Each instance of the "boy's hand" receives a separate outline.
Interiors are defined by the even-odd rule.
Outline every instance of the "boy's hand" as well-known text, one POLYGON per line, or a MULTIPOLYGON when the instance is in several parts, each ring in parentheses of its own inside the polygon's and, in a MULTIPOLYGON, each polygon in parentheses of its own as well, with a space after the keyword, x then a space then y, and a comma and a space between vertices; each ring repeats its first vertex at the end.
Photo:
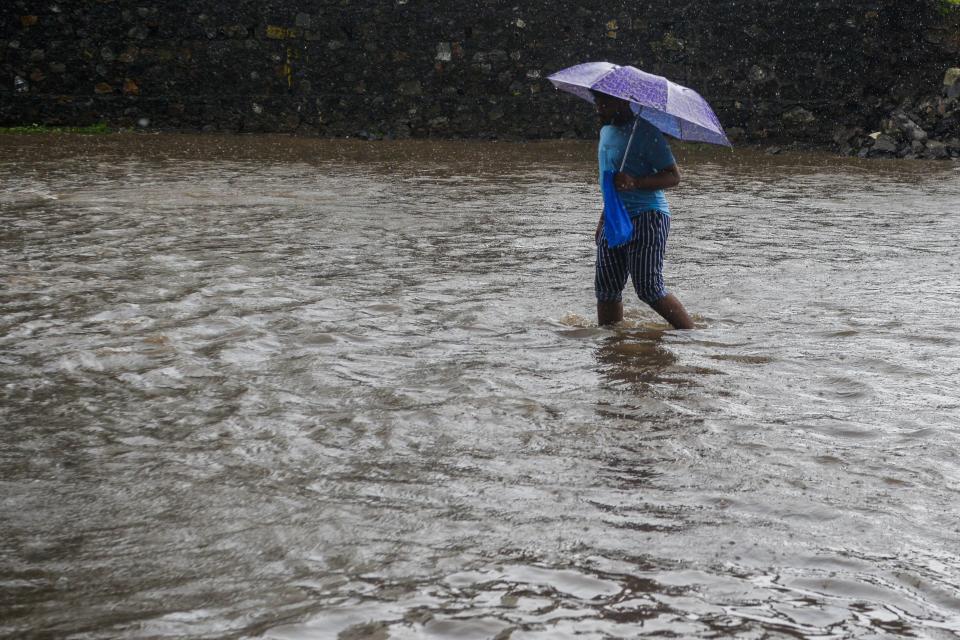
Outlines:
POLYGON ((621 191, 642 189, 649 190, 666 189, 676 187, 680 182, 680 173, 678 168, 675 164, 653 175, 640 177, 620 172, 616 173, 614 177, 614 182, 616 189, 621 191))
POLYGON ((614 184, 618 191, 631 190, 636 189, 636 180, 633 175, 621 172, 617 172, 614 177, 614 184))

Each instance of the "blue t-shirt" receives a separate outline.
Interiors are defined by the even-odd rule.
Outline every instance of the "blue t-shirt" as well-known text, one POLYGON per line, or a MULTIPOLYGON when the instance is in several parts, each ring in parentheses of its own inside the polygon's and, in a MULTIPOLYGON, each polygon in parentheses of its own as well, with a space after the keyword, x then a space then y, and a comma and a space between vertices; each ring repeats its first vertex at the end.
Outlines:
MULTIPOLYGON (((675 164, 675 159, 662 133, 653 125, 640 117, 623 172, 641 177, 655 174, 675 164)), ((605 125, 600 132, 598 154, 600 178, 607 169, 618 173, 633 125, 633 121, 623 125, 605 125)), ((627 190, 618 192, 624 206, 632 216, 655 208, 670 216, 669 206, 663 190, 657 190, 627 190)))

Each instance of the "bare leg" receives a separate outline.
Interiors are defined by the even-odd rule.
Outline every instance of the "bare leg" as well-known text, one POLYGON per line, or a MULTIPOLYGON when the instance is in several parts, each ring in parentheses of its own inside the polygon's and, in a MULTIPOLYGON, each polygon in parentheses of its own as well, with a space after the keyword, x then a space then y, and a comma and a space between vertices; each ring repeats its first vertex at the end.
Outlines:
POLYGON ((694 323, 679 300, 672 293, 667 295, 651 305, 650 306, 676 329, 691 329, 695 328, 694 323))
POLYGON ((622 302, 597 302, 598 325, 600 326, 618 323, 623 319, 623 307, 622 302))

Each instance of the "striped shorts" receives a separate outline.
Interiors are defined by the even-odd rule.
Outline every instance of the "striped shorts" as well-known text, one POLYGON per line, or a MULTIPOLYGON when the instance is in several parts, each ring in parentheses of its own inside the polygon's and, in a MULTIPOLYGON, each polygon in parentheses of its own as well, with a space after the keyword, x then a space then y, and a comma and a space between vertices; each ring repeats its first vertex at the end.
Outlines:
POLYGON ((668 295, 663 282, 662 269, 665 250, 670 227, 670 217, 658 210, 649 210, 632 217, 634 229, 630 241, 616 248, 609 248, 602 228, 597 244, 597 254, 595 276, 595 287, 596 297, 599 302, 620 302, 628 276, 632 279, 634 288, 639 298, 650 305, 668 295))

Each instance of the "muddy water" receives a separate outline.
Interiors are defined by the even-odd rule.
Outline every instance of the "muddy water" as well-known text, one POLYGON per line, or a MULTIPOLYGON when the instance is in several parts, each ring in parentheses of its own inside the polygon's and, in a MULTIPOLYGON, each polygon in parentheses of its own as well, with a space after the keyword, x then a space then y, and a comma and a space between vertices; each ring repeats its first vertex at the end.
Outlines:
POLYGON ((671 194, 674 213, 666 282, 694 314, 699 329, 675 333, 629 297, 624 325, 608 331, 594 326, 591 235, 598 211, 590 144, 337 143, 290 139, 171 136, 1 137, 0 142, 0 636, 50 638, 561 638, 660 637, 815 638, 960 637, 960 266, 960 169, 953 164, 861 163, 829 157, 678 150, 685 183, 671 194))

